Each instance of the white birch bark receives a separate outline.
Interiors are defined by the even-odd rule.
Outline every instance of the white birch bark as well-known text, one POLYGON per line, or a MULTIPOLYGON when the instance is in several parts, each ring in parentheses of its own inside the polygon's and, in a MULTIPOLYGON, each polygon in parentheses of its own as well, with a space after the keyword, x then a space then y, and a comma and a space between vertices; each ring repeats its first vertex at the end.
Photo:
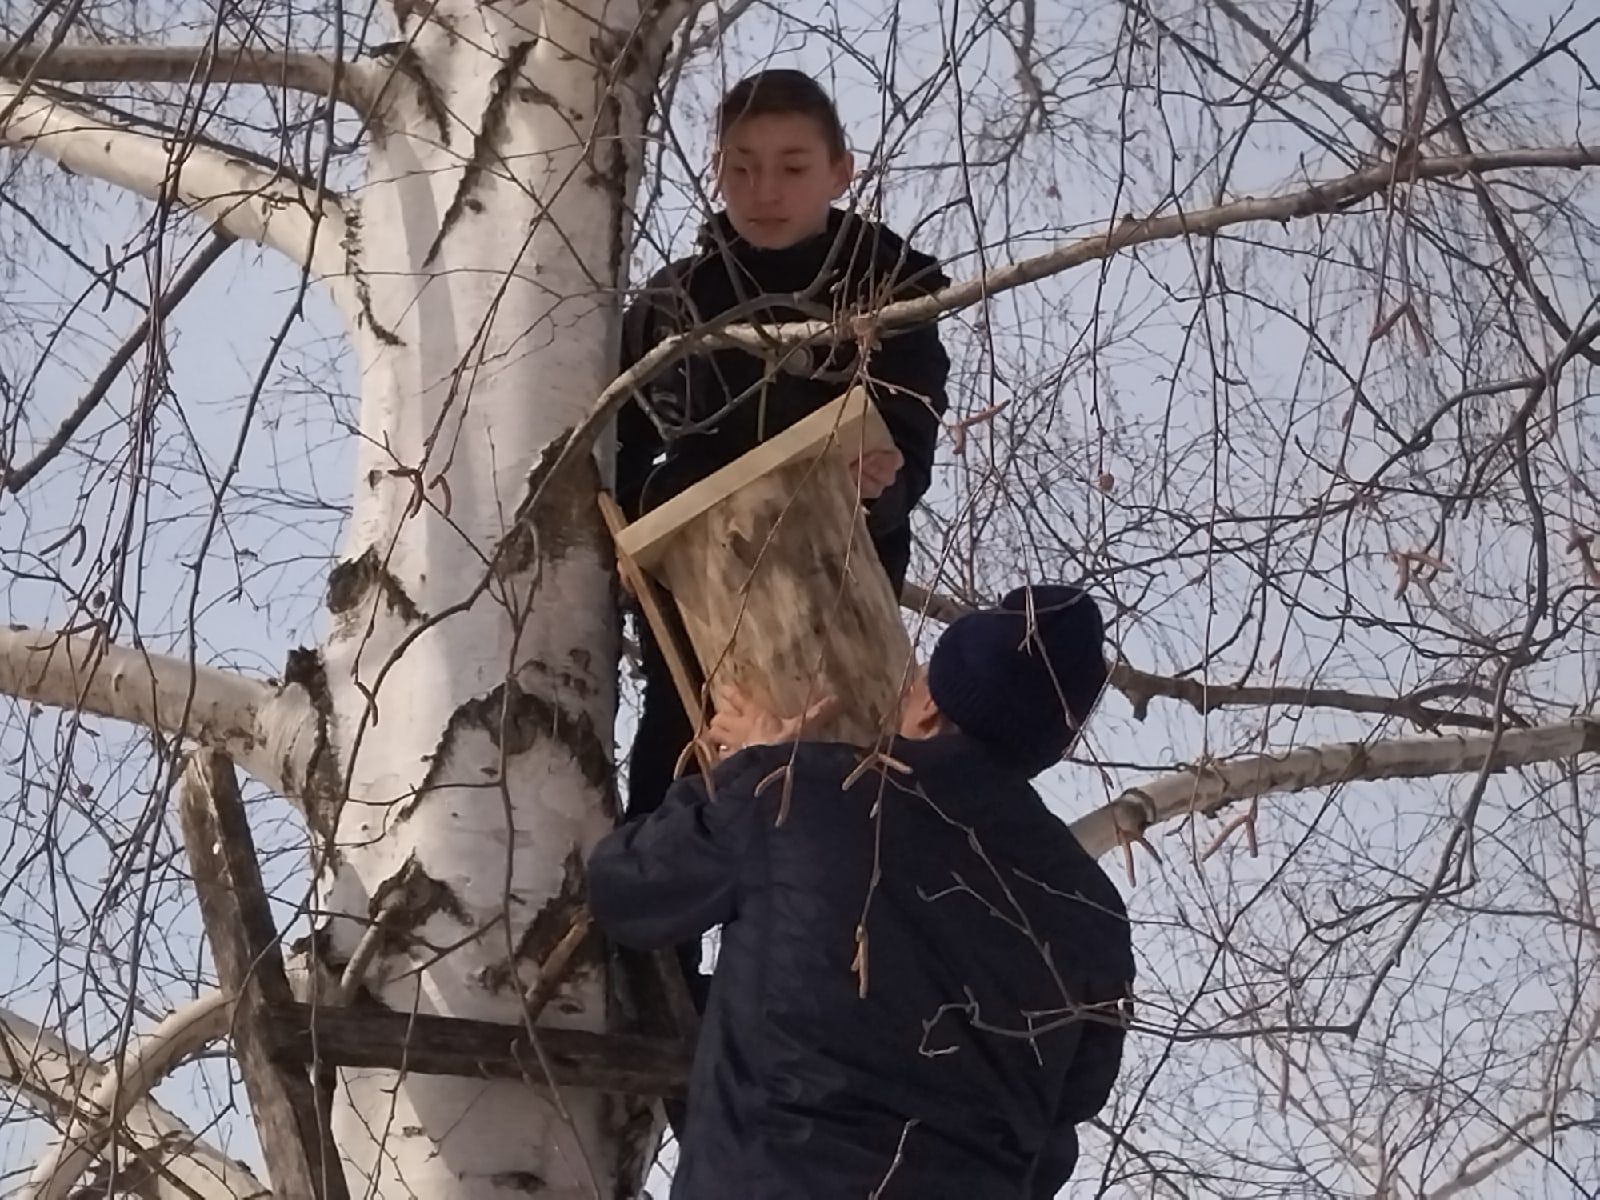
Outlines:
POLYGON ((1163 823, 1195 814, 1212 815, 1230 804, 1270 794, 1298 792, 1350 782, 1428 777, 1479 771, 1491 760, 1494 771, 1600 752, 1600 717, 1580 717, 1566 722, 1505 731, 1500 735, 1455 735, 1308 746, 1280 755, 1261 755, 1195 765, 1127 790, 1122 795, 1072 824, 1073 833, 1089 853, 1097 857, 1163 823))
MULTIPOLYGON (((335 850, 320 872, 324 908, 355 919, 332 921, 319 945, 335 973, 354 955, 369 916, 384 912, 386 933, 357 1003, 511 1023, 522 1019, 520 996, 579 903, 581 858, 613 822, 610 738, 615 633, 609 545, 595 505, 599 471, 591 457, 549 479, 540 472, 614 372, 619 279, 625 260, 625 201, 639 174, 642 104, 678 8, 583 1, 572 5, 443 3, 407 33, 425 86, 396 97, 370 149, 368 184, 349 220, 363 308, 357 333, 363 396, 353 519, 328 595, 333 627, 323 650, 334 753, 348 799, 336 816, 335 850)), ((590 1093, 551 1097, 515 1083, 349 1071, 334 1124, 353 1189, 386 1196, 478 1198, 611 1196, 653 1133, 635 1105, 590 1093)), ((542 1020, 598 1030, 606 1019, 601 963, 587 953, 542 1020)))
POLYGON ((260 782, 289 797, 300 797, 306 786, 316 752, 317 717, 305 687, 289 681, 277 687, 240 675, 133 648, 109 644, 96 635, 13 627, 0 630, 0 694, 137 724, 162 735, 178 735, 223 749, 260 782))
POLYGON ((114 125, 73 108, 41 90, 25 91, 16 83, 0 79, 0 142, 50 159, 75 172, 106 181, 153 199, 169 197, 195 214, 236 237, 275 248, 328 283, 337 301, 344 299, 344 221, 335 197, 272 175, 252 163, 204 146, 172 144, 158 137, 114 125))
MULTIPOLYGON (((222 745, 255 775, 297 785, 318 841, 323 908, 350 915, 323 928, 317 951, 338 971, 381 910, 386 929, 356 1002, 517 1023, 522 989, 577 903, 582 854, 612 823, 613 604, 608 542, 594 505, 600 470, 589 456, 547 479, 540 472, 612 374, 627 234, 626 199, 639 180, 644 109, 683 2, 482 5, 448 0, 419 13, 397 4, 409 55, 370 134, 368 184, 348 209, 209 150, 183 150, 74 112, 42 92, 13 105, 0 138, 150 197, 172 190, 195 215, 290 255, 330 286, 354 336, 362 381, 361 437, 348 542, 329 583, 330 634, 315 663, 300 661, 290 685, 302 702, 296 771, 273 773, 250 724, 271 693, 202 672, 198 691, 223 712, 219 722, 181 710, 183 732, 222 745), (529 506, 531 470, 542 502, 529 506)), ((389 1197, 610 1196, 643 1169, 654 1124, 637 1104, 591 1094, 553 1098, 528 1085, 351 1071, 334 1118, 353 1191, 389 1197)), ((175 672, 146 669, 141 696, 63 665, 37 678, 38 647, 0 647, 11 692, 145 722, 172 724, 175 672)), ((600 962, 588 954, 543 1017, 600 1029, 607 1017, 600 962)))
MULTIPOLYGON (((123 1142, 122 1177, 125 1182, 142 1168, 128 1157, 130 1147, 148 1152, 150 1160, 160 1164, 160 1172, 149 1186, 150 1194, 161 1200, 263 1200, 271 1193, 245 1166, 209 1146, 174 1115, 144 1095, 135 1097, 124 1087, 120 1129, 123 1142)), ((64 1123, 102 1120, 105 1114, 91 1099, 116 1088, 115 1074, 45 1029, 12 1014, 0 1010, 0 1080, 15 1087, 34 1107, 64 1123)))
POLYGON ((108 1069, 89 1091, 86 1103, 79 1105, 78 1119, 69 1124, 63 1136, 36 1165, 22 1200, 68 1200, 81 1177, 101 1151, 117 1126, 176 1065, 226 1034, 233 1009, 230 999, 221 992, 210 992, 169 1015, 159 1026, 130 1046, 115 1069, 108 1069))

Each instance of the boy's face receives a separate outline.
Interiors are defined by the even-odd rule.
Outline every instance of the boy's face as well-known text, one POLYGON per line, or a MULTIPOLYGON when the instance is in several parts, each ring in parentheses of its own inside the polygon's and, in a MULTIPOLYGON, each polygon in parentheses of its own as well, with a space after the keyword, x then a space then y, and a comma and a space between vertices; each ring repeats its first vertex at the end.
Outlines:
POLYGON ((835 158, 823 130, 813 118, 800 114, 762 114, 741 118, 727 130, 714 161, 718 183, 734 230, 750 245, 764 249, 784 249, 826 230, 831 204, 845 193, 853 174, 853 160, 848 153, 835 158))

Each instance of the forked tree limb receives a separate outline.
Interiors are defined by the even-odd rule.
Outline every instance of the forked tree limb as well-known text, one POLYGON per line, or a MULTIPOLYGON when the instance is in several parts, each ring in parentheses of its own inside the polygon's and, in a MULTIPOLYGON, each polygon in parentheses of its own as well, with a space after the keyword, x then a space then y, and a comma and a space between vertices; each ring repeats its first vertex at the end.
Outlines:
MULTIPOLYGON (((203 1142, 188 1126, 151 1099, 127 1097, 118 1133, 128 1152, 117 1178, 125 1182, 137 1174, 147 1174, 149 1194, 159 1200, 269 1200, 270 1190, 243 1165, 203 1142)), ((105 1111, 94 1109, 88 1097, 101 1094, 115 1081, 115 1073, 65 1042, 58 1035, 0 1009, 0 1081, 15 1088, 31 1105, 66 1127, 74 1122, 102 1119, 105 1111)))
POLYGON ((174 1011, 148 1034, 129 1045, 117 1069, 107 1069, 92 1090, 86 1104, 78 1106, 78 1117, 37 1164, 23 1195, 24 1200, 66 1200, 75 1193, 79 1180, 100 1154, 118 1126, 175 1067, 202 1048, 226 1035, 232 1009, 231 1000, 220 992, 210 992, 174 1011))

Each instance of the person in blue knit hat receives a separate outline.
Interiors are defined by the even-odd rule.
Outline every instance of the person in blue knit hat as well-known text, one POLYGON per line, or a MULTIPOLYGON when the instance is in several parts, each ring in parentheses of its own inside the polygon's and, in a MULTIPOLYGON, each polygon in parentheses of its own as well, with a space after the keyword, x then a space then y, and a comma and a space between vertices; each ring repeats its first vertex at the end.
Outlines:
POLYGON ((596 921, 616 943, 643 948, 671 946, 721 924, 722 943, 694 1061, 672 1195, 676 1200, 830 1200, 847 1196, 930 1200, 1056 1196, 1078 1160, 1077 1128, 1105 1106, 1120 1067, 1134 968, 1129 922, 1117 889, 1032 788, 1031 778, 1060 760, 1079 735, 1107 681, 1101 612, 1091 596, 1072 586, 1028 585, 950 625, 905 691, 898 733, 864 769, 861 748, 803 740, 803 721, 763 713, 740 694, 723 694, 708 734, 720 756, 710 791, 699 776, 677 782, 658 811, 607 836, 588 860, 589 902, 596 921))

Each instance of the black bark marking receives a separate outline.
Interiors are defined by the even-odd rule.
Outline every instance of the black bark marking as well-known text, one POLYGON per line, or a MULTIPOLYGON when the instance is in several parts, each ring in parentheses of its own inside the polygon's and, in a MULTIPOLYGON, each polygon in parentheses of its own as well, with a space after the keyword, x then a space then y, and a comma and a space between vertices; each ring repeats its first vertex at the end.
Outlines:
MULTIPOLYGON (((333 839, 343 802, 342 778, 333 742, 334 714, 323 660, 319 651, 300 647, 291 650, 287 656, 281 689, 297 685, 305 690, 316 715, 316 733, 304 778, 298 781, 307 818, 322 844, 320 850, 327 865, 338 865, 338 852, 333 839)), ((285 777, 290 776, 285 762, 285 777)))
POLYGON ((395 874, 377 886, 369 904, 369 917, 382 923, 381 946, 386 953, 395 954, 406 952, 414 940, 412 934, 434 915, 444 914, 470 927, 470 919, 453 890, 446 884, 430 876, 413 853, 395 874))
POLYGON ((589 549, 602 554, 607 538, 596 502, 601 483, 598 465, 586 450, 563 465, 562 460, 571 436, 570 430, 547 445, 527 475, 526 495, 516 511, 511 529, 504 538, 495 558, 496 569, 502 578, 559 562, 575 549, 589 549))
POLYGON ((432 264, 447 237, 466 209, 466 201, 477 188, 490 162, 497 154, 497 147, 505 130, 508 114, 515 99, 519 76, 538 39, 534 38, 513 47, 492 79, 482 121, 461 179, 436 235, 424 259, 424 267, 432 264))
MULTIPOLYGON (((566 857, 563 867, 563 878, 556 894, 543 905, 520 937, 510 960, 494 964, 483 972, 484 987, 491 991, 499 991, 518 984, 517 969, 525 963, 538 968, 572 927, 574 915, 583 903, 583 858, 575 848, 566 857)), ((573 960, 573 971, 569 972, 569 979, 580 964, 598 962, 601 945, 597 930, 593 931, 573 960)))
POLYGON ((372 306, 370 281, 360 265, 362 218, 359 202, 352 202, 346 208, 346 231, 342 243, 347 267, 353 279, 361 315, 376 338, 385 345, 396 347, 404 344, 403 339, 378 320, 372 306))
MULTIPOLYGON (((416 86, 415 98, 422 112, 437 131, 442 147, 448 149, 451 144, 451 124, 438 90, 427 73, 424 60, 410 41, 383 43, 373 49, 373 56, 387 58, 395 65, 396 69, 416 86)), ((397 0, 396 7, 397 14, 402 10, 402 4, 397 0)))
POLYGON ((616 1148, 617 1164, 612 1200, 631 1200, 643 1194, 644 1181, 653 1162, 657 1143, 655 1109, 645 1098, 608 1093, 603 1098, 602 1121, 613 1133, 613 1144, 616 1148))
POLYGON ((549 697, 529 691, 516 681, 501 684, 482 696, 465 702, 454 711, 431 757, 428 772, 399 817, 407 817, 441 781, 452 763, 456 743, 465 732, 476 730, 486 733, 495 747, 508 759, 529 751, 542 736, 570 752, 586 781, 605 795, 614 804, 613 769, 610 752, 587 714, 571 711, 549 697))
POLYGON ((369 546, 359 557, 336 564, 329 574, 327 606, 332 615, 341 616, 350 612, 367 600, 374 588, 380 590, 390 609, 408 623, 416 623, 425 619, 425 615, 410 598, 403 586, 380 558, 376 548, 369 546))

